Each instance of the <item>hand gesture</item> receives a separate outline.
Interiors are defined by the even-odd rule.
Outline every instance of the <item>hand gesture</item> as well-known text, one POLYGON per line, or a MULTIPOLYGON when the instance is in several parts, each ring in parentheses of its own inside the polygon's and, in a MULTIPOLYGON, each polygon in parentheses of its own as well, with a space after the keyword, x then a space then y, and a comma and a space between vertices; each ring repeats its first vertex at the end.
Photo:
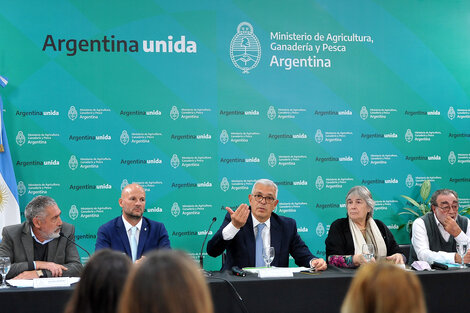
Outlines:
POLYGON ((395 264, 404 264, 403 255, 399 253, 396 253, 390 256, 387 256, 386 259, 391 261, 395 264))
POLYGON ((69 270, 64 266, 53 262, 35 261, 37 270, 41 269, 45 269, 50 271, 53 277, 61 277, 64 271, 69 270))
POLYGON ((21 273, 12 279, 16 280, 19 279, 27 280, 31 279, 40 278, 35 270, 30 270, 32 271, 25 271, 21 273))
MULTIPOLYGON (((465 254, 464 259, 464 263, 470 263, 470 250, 465 254)), ((455 263, 461 263, 462 260, 459 254, 457 253, 455 253, 455 263)))
POLYGON ((225 208, 229 213, 231 216, 231 221, 234 226, 238 229, 239 229, 244 226, 247 220, 250 213, 249 206, 246 204, 241 204, 237 209, 235 212, 230 208, 228 207, 225 208))
POLYGON ((445 219, 442 223, 444 227, 445 230, 455 238, 456 237, 460 234, 461 230, 461 229, 458 225, 455 219, 454 220, 451 216, 447 215, 445 219))
POLYGON ((324 259, 320 258, 315 259, 311 260, 310 265, 313 268, 315 268, 315 271, 322 271, 327 269, 327 264, 324 259))

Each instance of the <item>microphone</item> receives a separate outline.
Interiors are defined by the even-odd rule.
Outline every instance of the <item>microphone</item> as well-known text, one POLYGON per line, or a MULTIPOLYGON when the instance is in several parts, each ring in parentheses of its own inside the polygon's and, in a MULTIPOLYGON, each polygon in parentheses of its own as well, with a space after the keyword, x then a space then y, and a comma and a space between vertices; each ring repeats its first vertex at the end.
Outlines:
POLYGON ((232 269, 232 274, 236 276, 238 276, 245 277, 246 275, 246 271, 245 271, 237 266, 233 266, 232 269))
POLYGON ((202 270, 203 268, 203 249, 208 236, 211 228, 214 223, 217 219, 218 218, 214 217, 213 216, 212 221, 207 232, 202 245, 199 259, 200 261, 200 266, 202 270))
POLYGON ((434 261, 432 265, 431 263, 431 268, 433 269, 446 270, 448 269, 448 265, 442 263, 436 262, 434 261))
POLYGON ((89 252, 85 249, 70 239, 66 236, 65 235, 62 231, 62 229, 59 234, 59 236, 64 238, 66 239, 75 245, 80 248, 84 251, 86 252, 90 259, 91 256, 89 252))

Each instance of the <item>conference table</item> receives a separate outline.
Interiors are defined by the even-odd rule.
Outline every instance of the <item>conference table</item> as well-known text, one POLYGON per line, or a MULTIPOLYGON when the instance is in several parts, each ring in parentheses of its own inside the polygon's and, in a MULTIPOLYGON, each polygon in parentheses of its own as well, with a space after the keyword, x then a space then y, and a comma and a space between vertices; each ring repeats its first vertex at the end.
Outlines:
MULTIPOLYGON (((338 313, 350 283, 355 273, 354 270, 331 267, 326 271, 319 273, 295 273, 294 277, 261 279, 254 274, 249 274, 245 277, 238 277, 226 272, 215 272, 207 279, 210 287, 215 308, 215 312, 220 313, 291 313, 315 312, 324 313, 333 312, 338 313)), ((432 313, 451 312, 470 312, 470 298, 468 289, 470 285, 470 269, 450 269, 446 271, 416 272, 423 286, 428 312, 432 313)), ((65 288, 46 288, 42 289, 24 288, 9 288, 0 290, 0 312, 10 313, 21 312, 34 312, 61 313, 73 291, 74 286, 65 288)))

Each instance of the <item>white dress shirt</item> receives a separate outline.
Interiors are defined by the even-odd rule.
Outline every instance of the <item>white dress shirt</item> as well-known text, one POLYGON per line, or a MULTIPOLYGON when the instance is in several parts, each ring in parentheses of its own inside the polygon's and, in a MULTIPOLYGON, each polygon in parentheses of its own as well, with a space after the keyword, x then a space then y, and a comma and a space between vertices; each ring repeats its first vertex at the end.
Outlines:
MULTIPOLYGON (((417 218, 412 225, 412 237, 411 241, 417 255, 418 260, 426 261, 431 264, 435 261, 443 263, 455 263, 455 252, 435 251, 430 250, 429 245, 429 241, 424 221, 422 218, 417 218)), ((462 230, 458 236, 455 239, 457 243, 470 243, 470 221, 467 217, 468 222, 466 231, 462 230)), ((445 230, 443 225, 440 223, 435 214, 433 215, 440 233, 447 243, 451 235, 445 230)))
MULTIPOLYGON (((122 215, 122 219, 125 227, 129 242, 130 244, 131 236, 131 229, 133 226, 125 220, 125 219, 122 215)), ((139 242, 139 238, 142 225, 142 218, 136 225, 136 231, 135 236, 137 244, 137 246, 139 242)))

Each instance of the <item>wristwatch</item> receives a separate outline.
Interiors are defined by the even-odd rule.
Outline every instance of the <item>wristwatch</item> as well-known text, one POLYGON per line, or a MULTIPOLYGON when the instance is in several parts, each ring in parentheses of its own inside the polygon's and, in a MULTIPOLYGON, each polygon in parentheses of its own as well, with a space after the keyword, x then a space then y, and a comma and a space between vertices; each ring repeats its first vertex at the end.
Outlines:
POLYGON ((45 276, 43 271, 41 270, 36 270, 36 272, 39 278, 41 278, 45 276))

